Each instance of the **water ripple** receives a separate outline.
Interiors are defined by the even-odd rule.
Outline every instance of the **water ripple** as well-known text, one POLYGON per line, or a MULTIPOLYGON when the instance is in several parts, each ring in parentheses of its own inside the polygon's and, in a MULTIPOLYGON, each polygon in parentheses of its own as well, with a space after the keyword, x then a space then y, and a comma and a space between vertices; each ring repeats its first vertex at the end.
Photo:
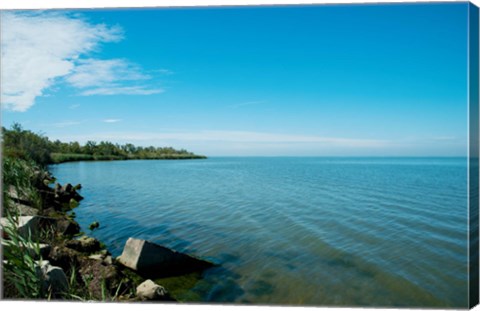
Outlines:
POLYGON ((340 306, 360 305, 364 306, 465 307, 467 288, 467 215, 466 160, 461 158, 213 158, 203 161, 134 161, 71 163, 53 166, 52 171, 61 182, 81 182, 85 199, 76 211, 78 220, 84 229, 95 219, 101 223, 100 229, 92 233, 107 243, 114 255, 119 255, 127 238, 131 236, 148 239, 183 252, 206 258, 221 264, 221 268, 210 270, 193 290, 205 301, 219 301, 340 306))

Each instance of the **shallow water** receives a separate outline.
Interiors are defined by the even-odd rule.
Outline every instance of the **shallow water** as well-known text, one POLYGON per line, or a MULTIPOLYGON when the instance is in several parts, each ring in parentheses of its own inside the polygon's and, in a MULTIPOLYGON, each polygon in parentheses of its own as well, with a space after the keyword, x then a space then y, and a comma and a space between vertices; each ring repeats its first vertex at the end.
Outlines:
POLYGON ((131 236, 150 240, 168 247, 214 261, 222 266, 208 271, 205 276, 191 291, 203 301, 287 305, 298 304, 331 306, 418 306, 467 307, 467 158, 260 158, 229 158, 199 160, 80 162, 55 165, 49 167, 60 183, 81 183, 84 199, 75 211, 80 225, 86 230, 93 220, 100 221, 100 228, 91 234, 104 241, 115 256, 119 255, 127 238, 131 236))

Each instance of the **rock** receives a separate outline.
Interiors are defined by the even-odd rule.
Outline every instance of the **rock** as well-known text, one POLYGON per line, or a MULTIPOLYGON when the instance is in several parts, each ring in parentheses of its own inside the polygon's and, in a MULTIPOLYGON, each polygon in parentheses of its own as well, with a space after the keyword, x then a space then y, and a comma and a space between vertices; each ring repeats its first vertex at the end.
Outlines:
POLYGON ((58 183, 56 183, 54 189, 54 197, 56 201, 60 204, 68 204, 70 203, 72 199, 77 202, 78 202, 84 198, 81 195, 77 193, 76 188, 71 185, 72 184, 67 184, 64 186, 62 186, 58 183))
POLYGON ((72 266, 78 267, 81 260, 81 255, 78 251, 62 246, 55 246, 50 252, 48 257, 51 262, 55 265, 59 266, 68 271, 72 266))
POLYGON ((97 299, 102 300, 104 295, 108 297, 114 296, 119 287, 125 286, 119 290, 123 292, 128 284, 122 282, 123 276, 119 271, 117 267, 113 265, 104 265, 102 261, 96 260, 88 259, 82 261, 79 272, 87 287, 92 296, 97 299))
POLYGON ((68 280, 62 268, 56 266, 52 266, 49 261, 43 261, 38 264, 37 273, 41 275, 42 281, 42 291, 45 293, 49 293, 55 298, 61 297, 65 293, 69 290, 69 285, 68 280))
POLYGON ((200 271, 213 266, 213 264, 169 249, 147 241, 133 238, 129 238, 126 243, 122 253, 118 260, 123 265, 145 275, 152 277, 179 275, 196 271, 200 271))
POLYGON ((28 195, 26 194, 24 190, 11 185, 9 186, 8 187, 7 194, 9 198, 17 202, 20 202, 26 204, 30 203, 30 199, 28 195))
POLYGON ((100 225, 98 221, 95 221, 93 222, 89 225, 89 229, 93 231, 95 229, 99 227, 100 225))
POLYGON ((52 177, 48 171, 42 170, 38 170, 34 171, 34 178, 35 184, 38 188, 42 189, 46 189, 50 183, 54 182, 55 180, 56 179, 52 177))
POLYGON ((92 254, 94 255, 90 255, 88 258, 90 259, 102 261, 104 260, 105 256, 101 254, 92 254))
POLYGON ((49 207, 46 209, 51 209, 55 210, 60 209, 60 206, 57 206, 59 205, 55 203, 55 195, 53 190, 49 188, 46 190, 39 190, 38 192, 40 195, 42 202, 42 206, 45 207, 49 207))
POLYGON ((136 293, 137 297, 143 300, 164 300, 165 298, 169 298, 169 296, 167 290, 163 287, 155 283, 149 279, 139 285, 136 289, 136 293))
POLYGON ((40 254, 43 258, 47 258, 49 254, 51 251, 51 245, 47 244, 39 244, 40 250, 40 254))
POLYGON ((113 263, 113 261, 112 256, 108 255, 110 256, 105 257, 103 261, 106 265, 112 265, 113 263))
POLYGON ((72 192, 73 188, 73 186, 69 183, 67 184, 62 188, 63 192, 68 193, 72 192))
POLYGON ((68 235, 72 236, 79 233, 80 232, 80 228, 79 224, 75 221, 65 218, 56 220, 56 226, 57 232, 63 235, 68 235))
POLYGON ((37 216, 39 213, 38 209, 34 208, 30 206, 19 203, 17 203, 13 202, 12 205, 13 209, 15 209, 19 215, 24 216, 37 216))
POLYGON ((76 250, 80 252, 88 253, 92 253, 100 250, 101 248, 100 242, 96 239, 91 237, 83 236, 77 240, 70 240, 65 242, 65 246, 72 249, 76 250))
MULTIPOLYGON (((37 216, 19 216, 16 224, 15 225, 18 231, 19 235, 26 238, 31 234, 31 238, 35 240, 38 239, 39 231, 39 225, 41 221, 41 217, 37 216)), ((0 227, 8 226, 9 222, 7 218, 0 218, 0 227)))
POLYGON ((61 184, 57 183, 55 183, 54 190, 55 194, 59 194, 62 190, 62 188, 61 184))

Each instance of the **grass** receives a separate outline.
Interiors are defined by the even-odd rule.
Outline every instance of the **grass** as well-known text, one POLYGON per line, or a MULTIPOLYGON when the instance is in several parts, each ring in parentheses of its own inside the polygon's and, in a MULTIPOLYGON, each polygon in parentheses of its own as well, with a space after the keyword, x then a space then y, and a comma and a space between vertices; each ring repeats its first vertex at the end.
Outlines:
POLYGON ((41 169, 31 161, 24 160, 7 157, 3 159, 3 172, 2 176, 3 182, 3 198, 5 198, 3 206, 5 215, 8 208, 12 214, 13 212, 13 202, 7 199, 9 197, 8 193, 11 186, 20 195, 25 197, 26 200, 29 201, 31 206, 40 210, 42 209, 41 197, 36 189, 35 184, 37 176, 36 172, 41 169))
POLYGON ((13 298, 29 298, 33 299, 46 298, 45 293, 42 291, 38 265, 36 259, 41 259, 39 244, 39 240, 33 240, 31 233, 24 237, 20 235, 16 227, 18 220, 18 212, 14 207, 14 203, 8 194, 10 190, 15 190, 23 200, 29 201, 33 208, 41 209, 42 205, 40 196, 35 187, 36 175, 39 169, 32 161, 18 159, 6 157, 3 162, 3 173, 2 177, 3 181, 3 215, 8 221, 2 229, 8 239, 2 239, 3 249, 3 279, 4 289, 3 296, 13 298), (33 248, 33 252, 24 250, 33 248))
POLYGON ((94 155, 82 154, 74 154, 68 153, 70 154, 60 153, 51 153, 51 158, 53 163, 60 163, 76 161, 90 161, 95 160, 93 156, 94 155))
POLYGON ((3 296, 8 298, 35 299, 46 298, 47 294, 42 289, 42 282, 37 261, 34 259, 38 257, 41 263, 40 249, 38 241, 33 241, 30 232, 26 238, 19 235, 16 225, 17 216, 7 211, 7 224, 2 228, 9 238, 3 240, 4 247, 3 248, 3 281, 5 286, 3 296), (33 246, 34 254, 24 250, 33 246))

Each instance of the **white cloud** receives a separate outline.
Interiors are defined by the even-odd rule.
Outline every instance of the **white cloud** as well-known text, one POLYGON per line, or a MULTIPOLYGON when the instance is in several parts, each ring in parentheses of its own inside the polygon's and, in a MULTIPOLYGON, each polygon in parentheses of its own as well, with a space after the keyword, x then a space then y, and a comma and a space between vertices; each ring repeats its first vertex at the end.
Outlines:
POLYGON ((121 119, 104 119, 103 122, 108 123, 116 123, 122 121, 121 119))
POLYGON ((83 88, 94 87, 98 85, 108 85, 116 83, 117 81, 130 80, 136 80, 147 79, 150 77, 140 73, 140 69, 134 64, 129 64, 126 60, 118 59, 105 60, 89 59, 84 60, 80 60, 77 64, 72 73, 66 78, 67 82, 77 88, 83 88))
POLYGON ((85 96, 98 95, 148 95, 162 93, 164 89, 149 89, 148 87, 140 86, 110 86, 106 87, 102 87, 89 89, 84 91, 79 94, 85 96))
POLYGON ((107 26, 103 24, 93 24, 80 16, 61 12, 1 12, 1 101, 3 108, 15 111, 26 111, 34 104, 36 98, 43 95, 57 83, 63 80, 81 90, 80 95, 101 95, 124 94, 146 95, 159 93, 163 90, 148 87, 144 85, 126 85, 127 82, 136 82, 148 80, 150 76, 143 74, 139 66, 122 59, 102 60, 88 59, 89 53, 97 51, 102 43, 119 41, 123 39, 123 30, 117 26, 107 26))
POLYGON ((76 88, 85 89, 79 94, 84 96, 97 95, 147 95, 160 93, 164 90, 151 88, 142 85, 138 86, 127 86, 123 84, 126 82, 133 82, 151 79, 149 75, 143 74, 141 69, 138 65, 131 63, 123 59, 100 60, 95 59, 80 60, 69 76, 66 77, 66 81, 76 88))
POLYGON ((101 42, 111 42, 120 40, 123 36, 119 27, 108 27, 102 24, 93 25, 79 18, 73 18, 65 14, 53 13, 24 13, 2 12, 1 17, 1 93, 2 103, 8 109, 16 111, 24 111, 33 105, 36 97, 43 95, 46 90, 53 85, 55 79, 69 74, 75 66, 75 60, 81 55, 96 49, 101 42))

